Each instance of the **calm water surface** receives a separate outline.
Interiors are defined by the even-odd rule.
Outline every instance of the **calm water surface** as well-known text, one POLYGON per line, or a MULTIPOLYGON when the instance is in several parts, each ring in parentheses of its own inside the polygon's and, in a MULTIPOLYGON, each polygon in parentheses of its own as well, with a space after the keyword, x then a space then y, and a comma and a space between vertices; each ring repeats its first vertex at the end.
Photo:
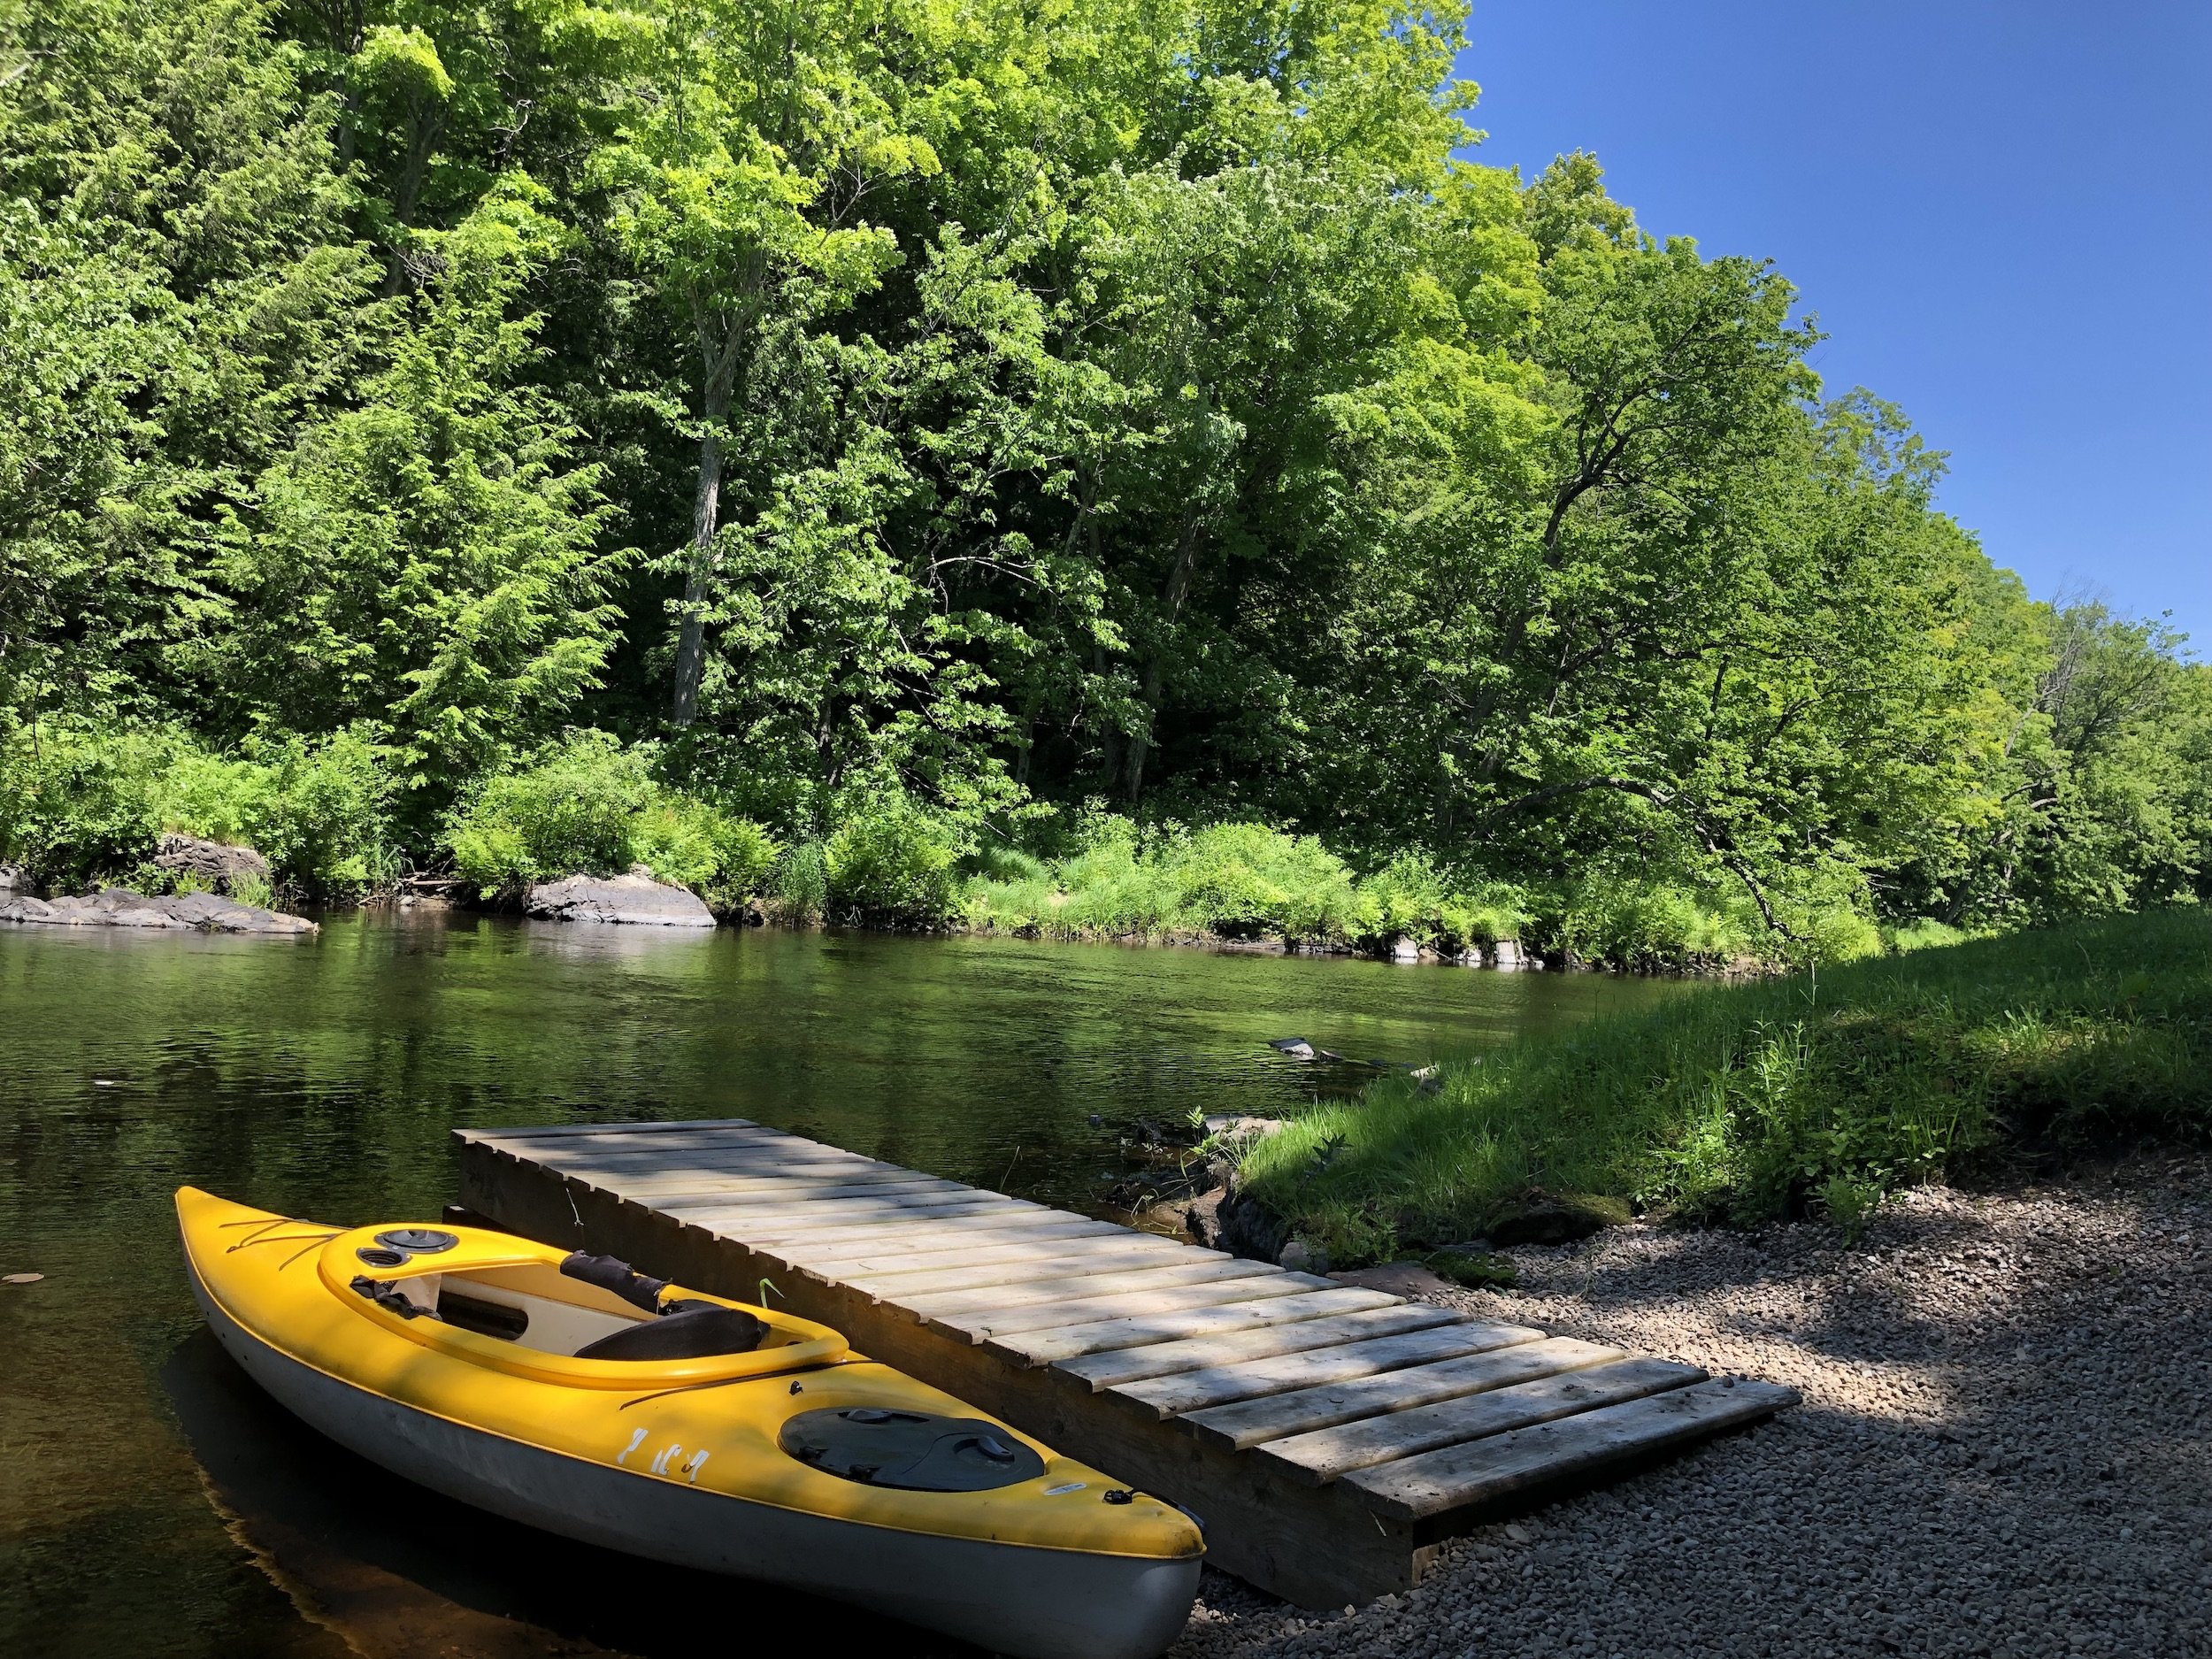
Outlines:
POLYGON ((943 1651, 902 1628, 732 1583, 669 1573, 498 1523, 395 1481, 298 1426, 246 1383, 204 1332, 183 1282, 169 1194, 188 1182, 265 1208, 342 1224, 434 1217, 457 1190, 449 1129, 573 1120, 747 1117, 901 1164, 1076 1209, 1098 1210, 1139 1126, 1217 1110, 1275 1111, 1357 1085, 1357 1074, 1279 1060, 1263 1044, 1293 1034, 1348 1055, 1421 1064, 1668 993, 1651 982, 1155 949, 730 931, 694 938, 464 916, 340 916, 308 941, 0 930, 0 1271, 46 1275, 0 1295, 0 1655, 480 1656, 692 1654, 808 1619, 899 1654, 943 1651))

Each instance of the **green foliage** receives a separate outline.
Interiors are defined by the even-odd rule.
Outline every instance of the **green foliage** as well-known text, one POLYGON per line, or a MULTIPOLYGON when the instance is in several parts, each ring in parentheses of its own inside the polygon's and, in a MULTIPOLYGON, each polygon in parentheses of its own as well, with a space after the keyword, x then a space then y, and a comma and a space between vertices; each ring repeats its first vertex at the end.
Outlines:
POLYGON ((2212 916, 2191 906, 1919 950, 1787 979, 1688 991, 1650 1013, 1600 1021, 1560 1036, 1527 1039, 1474 1063, 1446 1067, 1440 1094, 1426 1094, 1402 1082, 1380 1083, 1359 1103, 1323 1107, 1247 1154, 1242 1179, 1299 1231, 1351 1260, 1379 1225, 1396 1240, 1441 1242, 1478 1235, 1532 1191, 1597 1194, 1689 1217, 1747 1223, 1786 1213, 1819 1212, 1855 1231, 1887 1192, 2021 1147, 2093 1145, 2124 1135, 2203 1137, 2212 1129, 2212 916))
MULTIPOLYGON (((1454 159, 1472 87, 1450 79, 1464 13, 1393 0, 849 11, 764 1, 280 7, 273 0, 0 0, 0 717, 16 725, 180 733, 211 755, 358 742, 385 774, 389 858, 431 864, 458 804, 575 726, 640 745, 660 787, 773 826, 791 911, 939 918, 1062 933, 1263 933, 1370 948, 1407 936, 1452 951, 1506 936, 1631 965, 1834 959, 1870 949, 1880 923, 1929 917, 1963 928, 2212 896, 2212 675, 2165 629, 2031 599, 1933 504, 1942 465, 1900 412, 1809 369, 1800 295, 1757 261, 1655 240, 1609 194, 1595 159, 1577 154, 1532 177, 1454 159), (1132 827, 949 886, 936 856, 1107 802, 1132 827)), ((615 841, 717 892, 765 884, 758 848, 674 802, 604 809, 615 841)), ((465 811, 467 864, 501 884, 534 867, 531 807, 465 811)), ((127 812, 88 780, 73 829, 41 830, 104 858, 127 812)))
POLYGON ((653 775, 649 751, 622 746, 605 733, 575 732, 526 766, 493 777, 452 817, 448 840, 457 871, 488 897, 571 874, 618 875, 641 863, 660 880, 689 887, 718 908, 729 908, 760 892, 776 863, 775 843, 759 826, 669 789, 653 775))
POLYGON ((1222 825, 1190 833, 1170 825, 1146 831, 1129 819, 1093 813, 1083 819, 1056 859, 996 845, 972 859, 960 904, 964 922, 979 929, 1057 937, 1266 937, 1339 949, 1377 950, 1403 938, 1450 957, 1514 940, 1536 951, 1642 972, 1855 959, 1882 948, 1863 888, 1847 880, 1785 899, 1798 937, 1792 942, 1764 926, 1753 901, 1738 887, 1642 874, 1591 874, 1573 883, 1524 884, 1441 869, 1422 854, 1402 853, 1363 879, 1316 841, 1249 824, 1222 825))
POLYGON ((150 864, 161 834, 169 830, 256 849, 268 859, 278 883, 289 891, 318 898, 356 898, 395 873, 390 833, 391 779, 377 749, 355 734, 342 733, 323 743, 249 741, 237 754, 219 755, 175 733, 49 727, 36 735, 19 730, 0 752, 0 857, 20 863, 35 879, 64 887, 133 878, 150 864))
POLYGON ((927 926, 941 923, 951 908, 956 848, 939 822, 902 798, 895 796, 857 802, 820 849, 824 898, 829 912, 880 924, 927 926))

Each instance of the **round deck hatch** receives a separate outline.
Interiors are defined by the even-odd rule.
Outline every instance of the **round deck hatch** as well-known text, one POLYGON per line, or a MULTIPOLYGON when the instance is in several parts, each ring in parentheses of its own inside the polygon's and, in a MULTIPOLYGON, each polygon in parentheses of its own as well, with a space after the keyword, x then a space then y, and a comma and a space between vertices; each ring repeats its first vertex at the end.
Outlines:
POLYGON ((1000 1425, 986 1420, 877 1408, 830 1408, 802 1413, 786 1421, 778 1440, 786 1454, 824 1472, 863 1484, 918 1491, 964 1492, 992 1490, 1036 1478, 1044 1471, 1043 1459, 1000 1425))
POLYGON ((426 1228, 395 1228, 374 1234, 377 1244, 411 1255, 441 1253, 455 1248, 459 1242, 458 1236, 445 1231, 426 1228))

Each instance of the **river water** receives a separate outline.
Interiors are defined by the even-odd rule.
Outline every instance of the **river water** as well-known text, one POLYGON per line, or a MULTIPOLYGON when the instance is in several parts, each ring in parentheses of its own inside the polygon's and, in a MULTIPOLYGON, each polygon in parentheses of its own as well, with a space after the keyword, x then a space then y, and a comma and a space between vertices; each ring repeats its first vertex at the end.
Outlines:
POLYGON ((725 930, 703 937, 433 913, 336 916, 304 941, 0 927, 0 1272, 45 1276, 0 1290, 0 1655, 506 1658, 544 1655, 695 1654, 833 1620, 838 1639, 910 1654, 941 1650, 910 1632, 789 1596, 655 1570, 487 1518, 394 1480, 299 1427, 244 1381, 204 1333, 183 1282, 170 1194, 188 1182, 271 1210, 345 1224, 434 1217, 456 1192, 450 1128, 571 1121, 747 1117, 868 1155, 1041 1201, 1095 1212, 1133 1165, 1126 1141, 1200 1111, 1277 1112, 1361 1083, 1358 1071, 1283 1060, 1266 1041, 1293 1035, 1348 1056, 1418 1064, 1667 994, 1655 982, 1180 950, 725 930))

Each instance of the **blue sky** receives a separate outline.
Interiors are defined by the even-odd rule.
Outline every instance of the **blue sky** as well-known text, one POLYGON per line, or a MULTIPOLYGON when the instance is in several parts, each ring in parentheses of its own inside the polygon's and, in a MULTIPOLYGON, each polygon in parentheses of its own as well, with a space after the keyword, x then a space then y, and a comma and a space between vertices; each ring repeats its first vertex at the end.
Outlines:
POLYGON ((1562 150, 1592 150, 1648 232, 1695 236, 1704 251, 1772 257, 1830 335, 1814 359, 1832 393, 1860 384, 1901 405, 1952 466, 1940 501, 2039 597, 2084 592, 2139 616, 2166 611, 2212 659, 2212 0, 2108 0, 2098 4, 1955 0, 1475 0, 1459 72, 1484 88, 1472 123, 1491 134, 1472 156, 1532 173, 1562 150))

